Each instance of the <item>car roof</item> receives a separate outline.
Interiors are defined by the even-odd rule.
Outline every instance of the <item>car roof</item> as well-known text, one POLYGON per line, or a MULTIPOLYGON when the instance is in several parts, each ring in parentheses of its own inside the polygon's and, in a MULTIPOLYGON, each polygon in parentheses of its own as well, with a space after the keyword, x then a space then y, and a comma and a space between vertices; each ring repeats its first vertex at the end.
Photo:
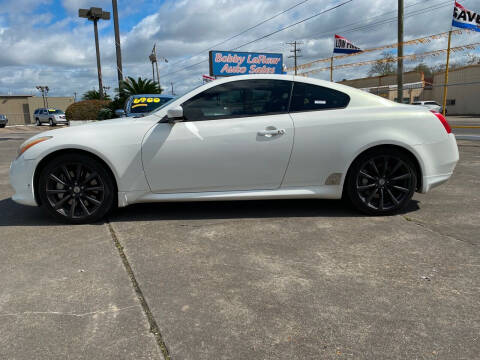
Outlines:
POLYGON ((354 106, 358 107, 363 106, 373 106, 377 105, 392 106, 400 106, 397 103, 362 90, 341 84, 304 76, 295 76, 291 74, 251 74, 247 75, 238 75, 219 78, 204 85, 198 87, 184 95, 176 99, 180 104, 187 99, 212 87, 222 84, 234 81, 249 80, 267 80, 265 79, 291 81, 315 85, 336 90, 344 93, 350 96, 350 106, 354 106))

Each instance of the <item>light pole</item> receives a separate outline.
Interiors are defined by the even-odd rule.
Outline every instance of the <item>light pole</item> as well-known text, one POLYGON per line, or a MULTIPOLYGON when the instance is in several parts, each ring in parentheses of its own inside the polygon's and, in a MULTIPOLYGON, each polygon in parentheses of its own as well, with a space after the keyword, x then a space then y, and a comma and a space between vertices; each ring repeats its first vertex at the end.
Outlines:
POLYGON ((103 90, 102 75, 101 70, 100 55, 98 35, 98 29, 97 24, 99 19, 106 20, 110 20, 110 13, 102 10, 101 8, 92 7, 89 9, 79 9, 79 17, 83 18, 87 18, 89 20, 93 21, 94 26, 94 30, 96 51, 97 63, 97 67, 99 86, 99 93, 100 99, 104 99, 103 90))
POLYGON ((121 52, 120 35, 119 30, 118 11, 117 0, 112 0, 112 6, 114 23, 115 39, 116 50, 117 66, 117 74, 118 78, 119 90, 121 89, 123 77, 122 60, 121 52))
POLYGON ((399 103, 403 103, 403 51, 404 43, 403 45, 404 35, 404 0, 398 0, 398 45, 397 56, 398 58, 397 63, 397 95, 399 103))

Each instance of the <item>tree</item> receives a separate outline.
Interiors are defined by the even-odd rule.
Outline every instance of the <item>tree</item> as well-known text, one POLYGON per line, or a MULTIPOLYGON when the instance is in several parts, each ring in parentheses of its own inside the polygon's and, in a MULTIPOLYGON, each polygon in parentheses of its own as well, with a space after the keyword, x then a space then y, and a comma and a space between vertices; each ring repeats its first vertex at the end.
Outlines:
MULTIPOLYGON (((100 95, 98 91, 94 89, 92 90, 90 90, 83 94, 82 99, 83 100, 100 100, 100 95)), ((106 93, 104 95, 104 99, 102 100, 111 100, 110 96, 106 93)))
POLYGON ((158 84, 149 79, 142 79, 140 76, 136 81, 133 77, 128 77, 122 82, 120 90, 118 88, 119 97, 127 97, 132 95, 143 94, 160 94, 162 91, 158 84))
POLYGON ((382 58, 378 60, 373 64, 368 72, 369 76, 379 76, 395 74, 396 70, 396 68, 394 64, 394 59, 393 55, 389 52, 382 52, 382 58))
POLYGON ((430 78, 433 76, 433 69, 429 67, 429 66, 422 62, 422 63, 419 64, 412 70, 418 72, 423 72, 425 77, 430 78))

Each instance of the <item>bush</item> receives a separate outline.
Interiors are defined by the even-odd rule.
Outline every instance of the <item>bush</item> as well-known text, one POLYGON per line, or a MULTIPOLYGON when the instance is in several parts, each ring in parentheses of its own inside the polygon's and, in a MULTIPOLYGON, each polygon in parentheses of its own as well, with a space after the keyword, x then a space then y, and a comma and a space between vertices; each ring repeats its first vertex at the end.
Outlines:
POLYGON ((66 116, 68 121, 77 120, 94 120, 99 119, 99 114, 101 110, 109 106, 110 101, 106 100, 85 100, 73 104, 68 107, 66 111, 66 116))
POLYGON ((114 114, 110 108, 101 108, 97 116, 97 120, 104 120, 111 119, 115 116, 112 115, 114 114))

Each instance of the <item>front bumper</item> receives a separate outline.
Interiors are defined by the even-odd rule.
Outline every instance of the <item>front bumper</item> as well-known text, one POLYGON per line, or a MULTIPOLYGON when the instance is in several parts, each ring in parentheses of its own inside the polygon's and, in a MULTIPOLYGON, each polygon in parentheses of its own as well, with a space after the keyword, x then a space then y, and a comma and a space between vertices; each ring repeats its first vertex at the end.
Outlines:
POLYGON ((436 143, 424 145, 418 145, 414 148, 419 154, 423 162, 422 171, 423 173, 421 193, 425 193, 438 186, 448 181, 452 175, 457 163, 459 159, 459 154, 455 136, 454 134, 449 134, 446 140, 436 143))
POLYGON ((38 205, 35 199, 34 188, 34 173, 36 166, 36 160, 25 160, 23 156, 21 156, 12 162, 10 168, 10 182, 16 193, 12 196, 12 200, 23 205, 34 206, 38 206, 38 205))

